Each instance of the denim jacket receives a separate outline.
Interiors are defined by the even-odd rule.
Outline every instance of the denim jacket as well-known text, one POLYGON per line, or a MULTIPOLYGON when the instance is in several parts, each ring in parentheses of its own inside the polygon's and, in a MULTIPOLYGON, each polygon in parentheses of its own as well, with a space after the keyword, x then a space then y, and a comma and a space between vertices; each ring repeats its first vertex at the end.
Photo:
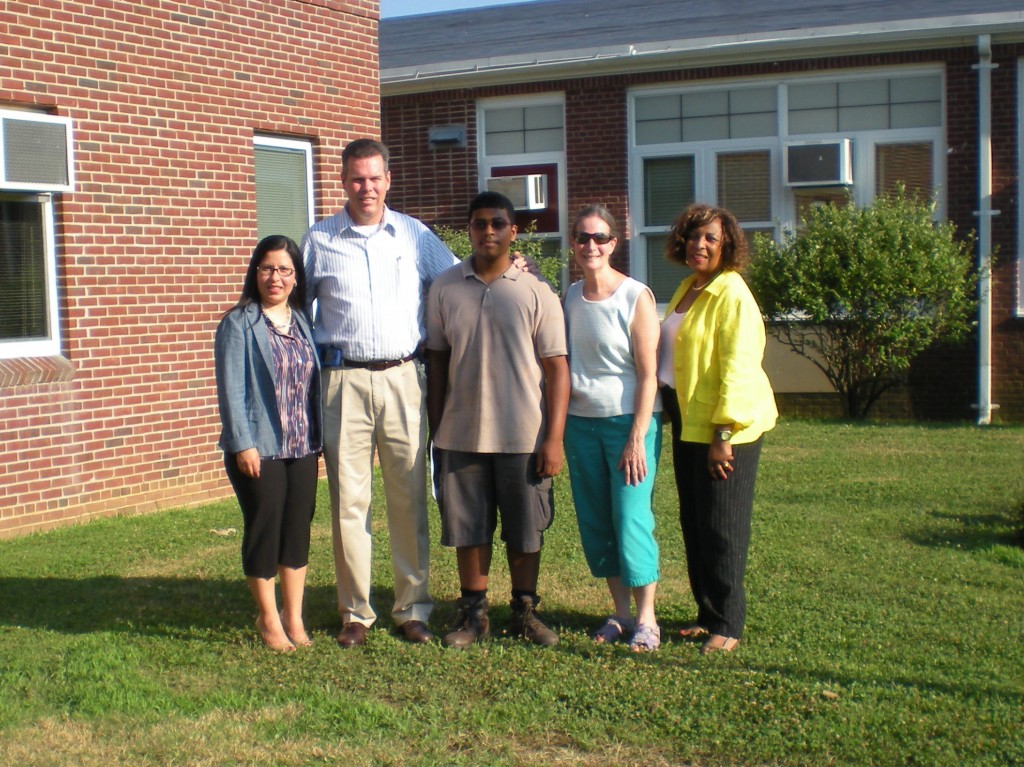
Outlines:
MULTIPOLYGON (((255 447, 262 457, 278 455, 282 450, 283 432, 277 401, 274 366, 268 331, 258 302, 234 308, 223 317, 217 329, 214 348, 217 391, 222 430, 218 446, 230 455, 255 447)), ((311 382, 310 419, 313 449, 319 450, 322 443, 321 412, 321 389, 319 363, 309 321, 303 311, 294 311, 300 331, 312 347, 315 364, 311 382)))

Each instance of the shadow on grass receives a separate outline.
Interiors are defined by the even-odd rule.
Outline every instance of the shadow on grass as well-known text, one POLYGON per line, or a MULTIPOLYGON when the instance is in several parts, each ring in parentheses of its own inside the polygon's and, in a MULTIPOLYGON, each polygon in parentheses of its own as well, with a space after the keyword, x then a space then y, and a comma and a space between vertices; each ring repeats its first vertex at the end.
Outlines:
MULTIPOLYGON (((187 636, 227 630, 250 629, 256 612, 244 579, 94 576, 81 578, 15 577, 0 578, 0 625, 15 626, 73 634, 101 632, 120 632, 145 636, 187 636)), ((337 632, 342 624, 337 610, 336 590, 332 585, 307 586, 305 598, 306 626, 311 631, 337 632)), ((372 597, 379 617, 374 627, 390 631, 394 628, 390 615, 395 593, 391 587, 374 587, 372 597)), ((588 628, 595 618, 570 611, 553 610, 541 616, 553 626, 568 629, 588 628)), ((455 617, 454 599, 436 598, 435 610, 430 622, 433 631, 443 633, 455 617)), ((491 616, 499 632, 509 625, 510 610, 507 602, 500 600, 492 605, 491 616)))
MULTIPOLYGON (((1024 706, 1024 695, 1008 688, 1009 682, 1006 686, 950 683, 938 681, 925 675, 915 676, 908 673, 877 674, 869 673, 857 674, 815 671, 795 665, 744 663, 744 671, 787 680, 802 680, 806 685, 811 683, 823 690, 848 690, 852 694, 860 687, 867 685, 881 689, 901 688, 909 693, 922 692, 952 696, 959 700, 970 700, 980 696, 1007 699, 1024 706)), ((822 696, 827 700, 836 700, 826 696, 822 696)))
MULTIPOLYGON (((163 635, 180 636, 235 627, 249 629, 255 616, 255 607, 244 580, 195 578, 98 576, 78 579, 38 577, 34 578, 0 577, 0 625, 19 626, 73 634, 110 631, 142 635, 163 635)), ((313 586, 306 589, 305 610, 309 629, 334 628, 339 624, 335 589, 331 586, 313 586)), ((390 605, 390 593, 380 597, 390 605)))
POLYGON ((1021 547, 1024 543, 1024 531, 1019 520, 1020 510, 982 515, 960 515, 944 512, 931 512, 930 516, 938 522, 929 526, 927 531, 909 535, 908 539, 916 544, 924 546, 946 548, 953 546, 968 551, 982 551, 998 545, 1021 547))

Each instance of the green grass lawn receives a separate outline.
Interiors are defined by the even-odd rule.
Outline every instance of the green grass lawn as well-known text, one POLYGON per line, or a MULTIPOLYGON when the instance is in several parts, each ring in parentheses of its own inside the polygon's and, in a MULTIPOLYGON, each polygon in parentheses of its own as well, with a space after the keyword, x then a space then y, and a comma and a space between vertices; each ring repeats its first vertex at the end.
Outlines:
MULTIPOLYGON (((587 634, 610 609, 604 586, 589 576, 579 544, 566 476, 558 480, 558 511, 545 545, 541 579, 542 615, 562 632, 561 646, 543 650, 503 636, 464 652, 405 644, 390 633, 391 579, 382 501, 377 499, 375 593, 381 617, 363 649, 343 651, 333 641, 338 629, 325 486, 315 524, 306 614, 316 645, 284 657, 262 649, 253 630, 254 611, 239 568, 239 534, 219 534, 242 525, 235 503, 111 520, 0 542, 0 765, 745 765, 1024 765, 1024 551, 1017 547, 1024 493, 1024 428, 999 427, 823 424, 786 421, 768 436, 763 454, 748 577, 749 613, 746 640, 734 654, 701 658, 698 645, 671 638, 692 615, 667 450, 656 497, 662 565, 658 612, 667 643, 654 655, 632 655, 625 646, 594 646, 587 634)), ((432 506, 432 591, 438 601, 432 627, 441 631, 451 617, 457 586, 453 552, 437 546, 438 520, 432 506)), ((508 576, 502 562, 492 577, 492 617, 499 630, 507 621, 508 576)))

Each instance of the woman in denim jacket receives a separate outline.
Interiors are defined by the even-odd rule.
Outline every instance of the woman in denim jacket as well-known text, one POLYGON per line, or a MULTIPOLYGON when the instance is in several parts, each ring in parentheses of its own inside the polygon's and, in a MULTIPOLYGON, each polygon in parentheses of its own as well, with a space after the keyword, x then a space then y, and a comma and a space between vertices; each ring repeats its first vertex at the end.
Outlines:
POLYGON ((238 304, 224 315, 216 332, 215 359, 218 400, 222 429, 219 445, 225 452, 225 467, 243 513, 242 563, 247 582, 258 608, 256 627, 265 646, 277 651, 290 651, 311 644, 301 616, 321 446, 319 363, 305 306, 305 275, 300 251, 292 239, 275 234, 260 241, 253 253, 238 304), (274 576, 280 576, 282 609, 278 612, 274 576))

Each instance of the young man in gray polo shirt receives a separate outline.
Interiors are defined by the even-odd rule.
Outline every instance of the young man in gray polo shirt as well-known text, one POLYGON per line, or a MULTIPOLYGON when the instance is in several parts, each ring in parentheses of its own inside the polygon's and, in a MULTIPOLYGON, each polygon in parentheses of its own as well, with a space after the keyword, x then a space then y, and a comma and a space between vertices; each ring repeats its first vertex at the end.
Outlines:
POLYGON ((487 589, 493 538, 499 514, 511 578, 512 632, 540 645, 555 645, 559 637, 535 615, 541 545, 553 516, 552 479, 563 465, 562 441, 569 393, 569 377, 563 313, 557 296, 547 284, 513 264, 509 249, 516 235, 513 204, 503 195, 484 191, 472 201, 469 212, 469 231, 474 255, 438 276, 430 288, 427 316, 428 388, 428 421, 436 450, 438 495, 442 518, 442 544, 456 548, 461 590, 456 621, 443 642, 452 647, 465 647, 489 635, 487 589))

